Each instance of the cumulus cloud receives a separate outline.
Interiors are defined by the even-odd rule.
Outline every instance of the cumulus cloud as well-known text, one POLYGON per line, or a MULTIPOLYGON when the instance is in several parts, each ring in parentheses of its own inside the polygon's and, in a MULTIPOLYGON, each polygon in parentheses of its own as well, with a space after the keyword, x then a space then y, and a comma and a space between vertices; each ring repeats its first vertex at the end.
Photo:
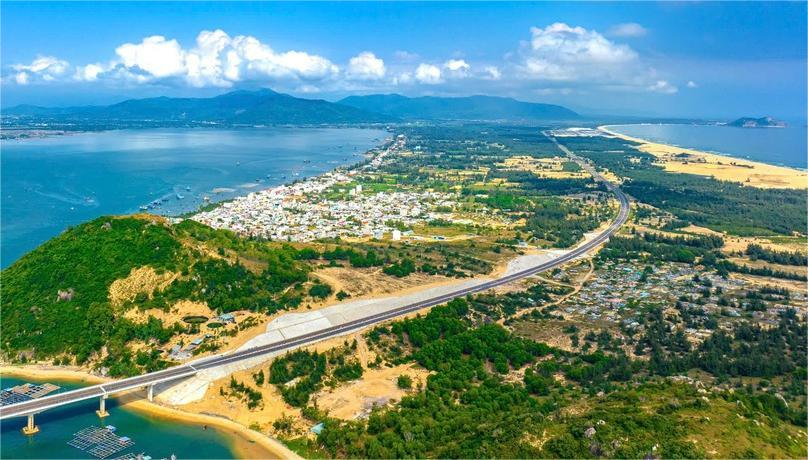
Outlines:
POLYGON ((378 80, 384 78, 386 71, 385 65, 383 60, 376 57, 373 52, 365 51, 350 59, 348 65, 346 72, 346 76, 350 79, 361 80, 378 80))
POLYGON ((572 27, 563 23, 555 23, 544 28, 531 27, 531 40, 522 53, 521 72, 524 77, 547 80, 568 81, 584 79, 594 71, 614 71, 637 60, 638 56, 630 47, 612 42, 596 31, 579 27, 572 27))
POLYGON ((491 80, 498 80, 503 76, 497 66, 485 66, 484 71, 483 78, 491 80))
POLYGON ((637 23, 633 22, 625 23, 618 24, 612 27, 609 32, 609 36, 620 37, 639 37, 647 35, 647 30, 641 25, 637 23))
MULTIPOLYGON (((332 78, 339 74, 339 67, 324 57, 297 50, 279 52, 254 37, 241 35, 233 37, 221 30, 199 32, 194 47, 184 48, 177 40, 158 35, 146 37, 137 43, 125 43, 115 48, 115 57, 108 65, 92 64, 76 67, 73 80, 91 82, 103 78, 130 83, 145 83, 158 81, 183 82, 194 87, 229 87, 238 82, 249 80, 273 81, 286 80, 302 87, 332 78)), ((36 79, 50 81, 64 74, 68 67, 68 63, 53 57, 39 57, 29 65, 19 64, 11 66, 17 73, 11 77, 19 84, 26 84, 36 79)), ((354 75, 371 76, 384 70, 383 61, 378 60, 370 53, 361 53, 351 69, 354 75), (358 70, 364 62, 365 66, 364 74, 358 70)))
POLYGON ((468 76, 470 71, 471 67, 465 60, 461 59, 450 59, 444 63, 443 67, 446 72, 447 76, 454 78, 464 78, 468 76))
POLYGON ((105 71, 104 67, 100 64, 89 64, 85 66, 79 66, 76 70, 74 77, 74 79, 81 81, 91 82, 97 80, 99 75, 105 71))
POLYGON ((696 88, 698 87, 697 83, 691 80, 692 81, 688 81, 686 85, 689 88, 696 88))
MULTIPOLYGON (((567 87, 574 83, 580 87, 595 87, 609 91, 650 91, 668 94, 676 93, 679 89, 642 61, 638 53, 628 46, 609 39, 597 31, 561 23, 555 23, 543 28, 537 27, 531 28, 531 41, 523 43, 519 51, 511 56, 510 61, 518 78, 557 85, 562 83, 567 87)), ((633 26, 635 35, 640 31, 633 26)), ((632 27, 625 27, 624 34, 632 27)))
MULTIPOLYGON (((230 35, 222 29, 201 31, 193 43, 181 43, 170 37, 154 35, 115 47, 110 54, 111 60, 73 66, 53 56, 40 56, 28 64, 15 64, 4 68, 2 82, 22 85, 60 80, 125 86, 144 84, 229 88, 243 83, 251 85, 260 84, 302 93, 383 90, 405 85, 444 86, 446 90, 458 93, 464 88, 507 88, 511 91, 523 90, 527 93, 540 94, 543 89, 558 94, 595 88, 606 91, 628 91, 672 94, 678 91, 670 75, 657 73, 629 46, 612 37, 640 36, 646 31, 637 23, 617 24, 606 36, 594 30, 559 22, 530 29, 529 40, 522 42, 518 49, 506 54, 503 61, 473 62, 459 52, 428 63, 412 52, 396 51, 388 63, 369 50, 360 51, 340 66, 325 57, 301 50, 277 50, 252 35, 230 35)), ((696 88, 696 82, 686 82, 686 88, 696 88)))
POLYGON ((53 81, 65 73, 69 67, 69 63, 65 61, 52 56, 38 56, 29 64, 15 64, 10 67, 14 70, 13 80, 18 84, 25 85, 34 81, 53 81))
POLYGON ((176 40, 167 40, 162 36, 157 35, 144 38, 140 44, 127 43, 116 48, 115 52, 125 67, 135 69, 158 78, 180 75, 185 72, 185 52, 176 40))
POLYGON ((665 80, 658 80, 652 84, 648 86, 648 90, 653 92, 657 92, 665 94, 673 94, 678 92, 678 88, 665 80))
POLYGON ((429 64, 421 63, 417 68, 415 72, 415 80, 421 83, 426 84, 438 84, 443 82, 442 77, 441 69, 434 65, 429 64))

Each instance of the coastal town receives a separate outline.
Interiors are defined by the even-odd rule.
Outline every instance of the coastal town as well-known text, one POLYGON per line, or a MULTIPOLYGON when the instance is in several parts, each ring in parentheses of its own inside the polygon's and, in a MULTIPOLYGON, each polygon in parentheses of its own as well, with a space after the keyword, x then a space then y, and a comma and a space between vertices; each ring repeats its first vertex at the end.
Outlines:
MULTIPOLYGON (((289 184, 251 193, 192 216, 193 220, 217 229, 229 229, 240 235, 276 241, 303 242, 334 238, 351 239, 367 238, 380 239, 387 237, 394 241, 414 235, 406 229, 416 224, 437 219, 454 220, 452 214, 444 211, 454 209, 458 198, 458 194, 423 190, 377 191, 364 189, 357 179, 360 174, 376 171, 390 157, 407 151, 405 135, 398 135, 383 148, 370 150, 371 160, 355 168, 341 169, 289 184)), ((468 223, 469 219, 457 219, 458 222, 468 223)))

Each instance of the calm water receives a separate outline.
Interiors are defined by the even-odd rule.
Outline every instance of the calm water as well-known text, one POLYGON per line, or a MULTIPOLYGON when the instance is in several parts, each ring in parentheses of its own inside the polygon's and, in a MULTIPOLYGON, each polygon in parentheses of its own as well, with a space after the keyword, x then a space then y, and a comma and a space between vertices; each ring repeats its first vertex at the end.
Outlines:
POLYGON ((782 165, 805 169, 808 165, 808 150, 806 138, 807 134, 805 125, 796 123, 784 128, 744 128, 710 125, 689 125, 679 124, 659 125, 641 124, 612 126, 611 129, 622 134, 660 143, 713 152, 778 165, 782 165))
MULTIPOLYGON (((27 419, 23 417, 6 420, 0 423, 0 458, 23 459, 27 458, 48 459, 56 458, 67 459, 92 458, 87 453, 66 444, 75 432, 90 426, 114 425, 117 429, 116 434, 130 437, 136 445, 111 456, 117 457, 127 453, 144 453, 156 459, 169 457, 173 453, 179 458, 236 458, 230 448, 231 439, 210 426, 206 429, 199 425, 186 424, 126 409, 111 399, 106 402, 110 416, 100 420, 94 412, 97 408, 98 401, 93 400, 47 411, 36 416, 35 420, 41 431, 33 436, 23 435, 21 431, 27 419)), ((26 382, 4 376, 0 382, 3 389, 26 382)), ((50 381, 62 387, 62 391, 77 388, 79 385, 62 382, 50 381)))
POLYGON ((0 255, 2 266, 7 266, 24 254, 68 227, 102 215, 133 213, 157 200, 160 206, 148 212, 173 215, 198 209, 206 196, 212 201, 224 200, 256 190, 324 172, 341 165, 360 161, 362 153, 381 142, 388 133, 378 130, 297 128, 235 129, 161 129, 113 131, 0 143, 2 240, 0 255))

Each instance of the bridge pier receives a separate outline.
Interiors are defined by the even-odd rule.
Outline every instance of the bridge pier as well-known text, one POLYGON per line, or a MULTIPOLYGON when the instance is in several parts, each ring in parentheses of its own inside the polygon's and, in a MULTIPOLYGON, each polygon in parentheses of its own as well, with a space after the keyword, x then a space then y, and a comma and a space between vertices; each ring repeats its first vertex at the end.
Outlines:
POLYGON ((103 418, 109 416, 110 414, 106 411, 105 406, 105 402, 107 398, 106 394, 100 397, 100 406, 99 410, 96 411, 96 414, 101 418, 103 418))
POLYGON ((40 431, 39 426, 35 425, 34 418, 34 414, 29 414, 27 417, 27 425, 21 431, 26 435, 32 435, 40 431))

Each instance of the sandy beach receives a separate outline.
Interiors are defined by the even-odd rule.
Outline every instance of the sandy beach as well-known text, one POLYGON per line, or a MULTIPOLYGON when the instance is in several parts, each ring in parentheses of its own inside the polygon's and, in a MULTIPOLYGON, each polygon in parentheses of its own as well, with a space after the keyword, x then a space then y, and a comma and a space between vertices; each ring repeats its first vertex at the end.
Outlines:
POLYGON ((641 144, 637 149, 657 157, 660 165, 670 172, 685 173, 706 176, 711 176, 716 179, 740 183, 744 185, 762 188, 787 188, 804 189, 808 188, 808 172, 793 168, 779 166, 696 150, 652 142, 618 133, 612 130, 610 126, 599 126, 599 130, 621 139, 641 144))
MULTIPOLYGON (((299 459, 300 457, 280 442, 228 419, 209 415, 193 413, 182 410, 153 403, 147 401, 142 390, 121 394, 117 399, 128 408, 160 417, 193 424, 210 426, 227 435, 232 439, 232 448, 237 458, 266 459, 299 459)), ((86 372, 79 369, 63 368, 43 365, 32 365, 22 366, 0 365, 0 375, 41 380, 53 380, 89 384, 103 383, 110 380, 86 372)))

